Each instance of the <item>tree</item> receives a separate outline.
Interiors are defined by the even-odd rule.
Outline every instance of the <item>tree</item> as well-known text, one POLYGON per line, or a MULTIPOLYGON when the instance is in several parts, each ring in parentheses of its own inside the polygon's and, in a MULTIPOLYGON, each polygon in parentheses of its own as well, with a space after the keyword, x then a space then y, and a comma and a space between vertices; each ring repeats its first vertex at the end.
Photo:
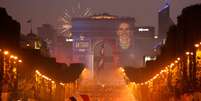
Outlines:
POLYGON ((182 14, 179 16, 178 17, 178 25, 177 23, 178 29, 178 34, 180 34, 181 35, 180 40, 182 40, 182 47, 180 47, 181 49, 185 51, 190 50, 191 47, 196 43, 200 41, 201 41, 201 18, 200 20, 201 16, 201 4, 197 4, 197 5, 190 6, 185 8, 182 10, 182 14))
MULTIPOLYGON (((6 11, 5 8, 1 8, 0 6, 0 49, 7 49, 15 51, 18 49, 19 49, 20 32, 20 24, 16 21, 12 19, 13 18, 9 16, 6 11)), ((3 83, 3 78, 4 80, 3 75, 4 75, 3 72, 3 62, 2 53, 0 53, 1 57, 0 55, 0 101, 1 101, 2 88, 4 84, 3 83)))

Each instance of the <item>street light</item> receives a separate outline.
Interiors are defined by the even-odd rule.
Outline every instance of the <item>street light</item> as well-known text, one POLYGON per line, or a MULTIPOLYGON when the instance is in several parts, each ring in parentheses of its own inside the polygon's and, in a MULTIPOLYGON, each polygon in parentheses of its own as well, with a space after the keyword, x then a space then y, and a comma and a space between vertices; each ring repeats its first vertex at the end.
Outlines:
POLYGON ((14 58, 13 54, 12 56, 11 54, 10 58, 14 58))
POLYGON ((9 53, 9 51, 4 51, 4 55, 8 55, 9 53))
POLYGON ((197 48, 199 47, 199 44, 197 44, 193 45, 197 48))
POLYGON ((119 68, 121 72, 125 72, 125 70, 121 67, 119 68))
POLYGON ((17 60, 19 58, 16 56, 14 56, 14 59, 17 60))
POLYGON ((22 63, 22 60, 18 60, 19 63, 22 63))
POLYGON ((59 84, 63 86, 66 85, 64 83, 60 82, 59 84))
POLYGON ((180 61, 181 60, 178 56, 177 60, 180 61))
POLYGON ((186 55, 189 55, 190 53, 191 52, 186 52, 186 55))

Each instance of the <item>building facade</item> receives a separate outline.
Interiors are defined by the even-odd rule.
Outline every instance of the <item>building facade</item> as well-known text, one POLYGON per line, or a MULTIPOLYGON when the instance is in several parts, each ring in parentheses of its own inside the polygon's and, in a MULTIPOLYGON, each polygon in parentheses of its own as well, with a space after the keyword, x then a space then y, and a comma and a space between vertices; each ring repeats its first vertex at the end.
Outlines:
POLYGON ((147 60, 147 57, 155 57, 157 54, 154 48, 155 44, 159 43, 158 42, 158 36, 155 35, 155 28, 151 26, 137 26, 135 29, 134 40, 135 38, 135 55, 136 53, 135 57, 137 58, 136 62, 137 62, 139 67, 145 66, 147 61, 150 61, 149 60, 149 59, 147 60))

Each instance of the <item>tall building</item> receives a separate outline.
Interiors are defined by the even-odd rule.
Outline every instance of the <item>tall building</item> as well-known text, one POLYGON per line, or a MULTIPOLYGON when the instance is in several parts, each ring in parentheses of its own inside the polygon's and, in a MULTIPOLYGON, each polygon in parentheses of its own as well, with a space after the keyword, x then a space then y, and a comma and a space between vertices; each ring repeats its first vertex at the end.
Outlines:
POLYGON ((173 25, 174 25, 174 23, 170 17, 170 0, 166 0, 161 9, 159 10, 158 14, 159 18, 158 16, 159 20, 158 21, 159 32, 158 30, 159 36, 160 39, 165 39, 166 37, 166 33, 167 33, 170 26, 173 25))
POLYGON ((145 66, 146 62, 148 61, 147 58, 148 57, 155 57, 156 55, 154 48, 155 44, 157 44, 158 40, 158 36, 155 36, 155 28, 151 26, 137 26, 135 29, 134 40, 135 40, 134 44, 135 42, 135 47, 136 47, 135 51, 136 55, 135 56, 137 59, 138 66, 143 67, 141 66, 145 66))
POLYGON ((158 54, 160 54, 160 47, 165 44, 166 40, 167 34, 168 31, 170 26, 174 25, 174 23, 172 19, 170 17, 170 4, 171 0, 165 0, 163 6, 162 4, 162 8, 159 10, 158 15, 158 35, 159 33, 158 37, 158 41, 157 45, 156 43, 154 47, 158 54))

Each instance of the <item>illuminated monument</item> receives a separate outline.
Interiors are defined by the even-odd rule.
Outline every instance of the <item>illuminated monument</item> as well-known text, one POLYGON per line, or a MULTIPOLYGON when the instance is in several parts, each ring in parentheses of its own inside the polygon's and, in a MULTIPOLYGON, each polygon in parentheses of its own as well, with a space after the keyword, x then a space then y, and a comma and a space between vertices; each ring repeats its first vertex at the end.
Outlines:
POLYGON ((132 65, 134 58, 132 58, 132 55, 126 55, 133 51, 132 50, 134 43, 133 38, 135 23, 135 19, 131 17, 122 17, 112 16, 108 14, 103 14, 99 15, 95 15, 90 17, 79 18, 76 18, 72 19, 72 27, 71 31, 73 34, 73 40, 74 38, 73 47, 73 57, 74 61, 76 61, 84 63, 94 71, 98 71, 105 68, 113 68, 125 65, 132 65))

